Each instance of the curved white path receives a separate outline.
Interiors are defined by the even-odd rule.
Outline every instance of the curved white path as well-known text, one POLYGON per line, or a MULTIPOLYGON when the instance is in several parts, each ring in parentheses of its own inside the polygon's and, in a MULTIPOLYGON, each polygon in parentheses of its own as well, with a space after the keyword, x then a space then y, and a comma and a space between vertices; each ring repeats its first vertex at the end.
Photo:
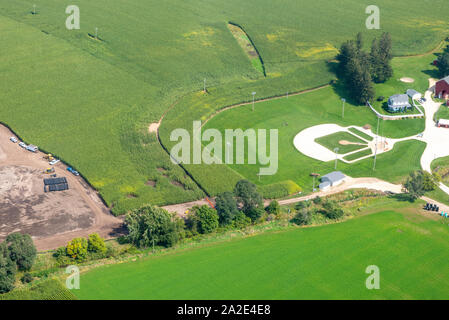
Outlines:
POLYGON ((352 161, 348 161, 343 158, 348 155, 359 152, 364 149, 371 148, 373 155, 376 147, 376 140, 378 145, 377 152, 378 155, 391 150, 397 142, 414 139, 419 139, 415 136, 398 139, 394 139, 378 136, 369 130, 367 130, 362 127, 355 126, 343 127, 336 124, 321 124, 307 128, 298 133, 294 138, 293 143, 296 149, 308 157, 325 162, 332 161, 337 157, 338 160, 348 163, 352 163, 373 156, 369 155, 352 161), (323 137, 338 132, 346 132, 359 138, 362 140, 366 141, 367 146, 358 150, 344 154, 336 154, 332 151, 316 142, 317 138, 323 137), (362 132, 374 138, 372 141, 368 141, 355 133, 349 131, 349 128, 355 128, 362 132))

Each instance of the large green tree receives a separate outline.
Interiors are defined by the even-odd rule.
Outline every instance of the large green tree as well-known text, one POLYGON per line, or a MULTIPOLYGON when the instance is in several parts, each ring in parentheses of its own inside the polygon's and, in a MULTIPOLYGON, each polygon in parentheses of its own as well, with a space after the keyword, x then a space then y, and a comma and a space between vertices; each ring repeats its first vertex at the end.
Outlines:
POLYGON ((139 247, 148 247, 154 244, 169 247, 174 245, 182 238, 184 231, 182 220, 164 209, 150 205, 146 205, 142 207, 134 210, 127 214, 125 220, 125 225, 129 232, 126 237, 128 241, 139 247))
POLYGON ((410 174, 405 183, 404 186, 408 194, 412 200, 419 198, 424 195, 425 191, 424 178, 423 174, 417 171, 415 171, 410 174))
POLYGON ((440 74, 441 77, 445 77, 449 75, 449 52, 446 51, 439 56, 437 62, 438 60, 438 67, 440 74))
POLYGON ((14 287, 15 278, 17 267, 16 263, 11 259, 9 250, 5 241, 4 243, 0 243, 0 293, 5 293, 11 291, 14 287))
POLYGON ((15 262, 19 270, 24 271, 30 270, 35 260, 37 255, 37 251, 32 239, 29 234, 23 234, 17 232, 7 235, 6 241, 10 254, 11 260, 15 262))
POLYGON ((236 200, 231 192, 225 192, 218 195, 215 200, 216 203, 215 208, 219 217, 219 221, 220 225, 225 226, 231 224, 233 219, 238 213, 237 203, 236 200))
POLYGON ((257 190, 257 186, 247 180, 239 180, 236 185, 234 191, 238 204, 246 215, 251 209, 262 207, 263 205, 262 197, 257 190))

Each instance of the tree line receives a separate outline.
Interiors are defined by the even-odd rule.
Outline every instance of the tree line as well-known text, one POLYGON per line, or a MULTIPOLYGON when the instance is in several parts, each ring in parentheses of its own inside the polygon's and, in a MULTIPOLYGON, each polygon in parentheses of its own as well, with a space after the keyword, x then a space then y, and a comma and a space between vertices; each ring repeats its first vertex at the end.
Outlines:
POLYGON ((379 40, 376 38, 372 40, 370 53, 363 51, 363 38, 361 33, 358 33, 355 40, 349 40, 342 44, 339 55, 337 57, 339 64, 337 72, 339 78, 342 79, 351 97, 359 104, 364 104, 368 101, 372 101, 375 95, 374 83, 383 83, 393 76, 393 70, 391 65, 392 55, 392 42, 390 33, 383 33, 379 40))
POLYGON ((219 194, 216 198, 216 204, 214 209, 206 205, 193 207, 184 219, 162 208, 150 205, 146 205, 127 214, 125 220, 125 225, 128 229, 128 233, 124 238, 127 242, 131 243, 140 248, 155 246, 170 247, 185 238, 192 238, 202 234, 208 234, 216 231, 220 228, 225 229, 242 229, 261 220, 263 216, 276 215, 280 212, 280 207, 278 201, 272 201, 265 209, 263 203, 263 199, 256 186, 247 180, 239 180, 236 185, 233 192, 226 192, 219 194))

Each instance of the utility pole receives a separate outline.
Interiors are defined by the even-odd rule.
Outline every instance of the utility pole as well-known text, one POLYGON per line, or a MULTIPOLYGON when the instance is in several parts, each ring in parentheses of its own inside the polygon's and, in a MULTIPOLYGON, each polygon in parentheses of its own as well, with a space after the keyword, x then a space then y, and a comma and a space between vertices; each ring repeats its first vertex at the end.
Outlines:
POLYGON ((37 14, 36 13, 36 6, 37 5, 33 4, 33 15, 37 14))
POLYGON ((253 99, 252 106, 252 111, 254 111, 255 98, 256 92, 252 92, 253 99))
POLYGON ((96 27, 95 30, 95 37, 98 41, 98 27, 96 27))
POLYGON ((344 117, 344 109, 346 100, 347 99, 343 98, 341 99, 343 104, 342 107, 342 120, 344 117))
POLYGON ((375 153, 374 162, 373 171, 375 171, 376 165, 377 155, 378 141, 379 125, 380 118, 378 116, 377 131, 375 143, 375 153))
POLYGON ((206 94, 206 78, 204 78, 204 89, 203 89, 206 94))
POLYGON ((338 154, 339 148, 335 148, 334 150, 336 158, 335 159, 335 171, 337 168, 338 154))

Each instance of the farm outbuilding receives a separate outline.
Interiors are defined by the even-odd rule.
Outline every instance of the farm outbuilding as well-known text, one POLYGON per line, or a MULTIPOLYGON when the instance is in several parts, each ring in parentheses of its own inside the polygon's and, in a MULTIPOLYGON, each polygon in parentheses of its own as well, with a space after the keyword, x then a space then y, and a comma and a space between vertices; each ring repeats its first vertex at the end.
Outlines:
POLYGON ((410 98, 414 100, 418 100, 422 98, 422 97, 421 93, 420 93, 413 89, 408 89, 406 93, 410 98))
POLYGON ((441 99, 447 99, 449 96, 449 76, 446 77, 438 81, 435 86, 435 97, 437 97, 441 99))
POLYGON ((344 181, 346 177, 342 172, 338 171, 335 171, 323 176, 321 179, 321 183, 319 187, 321 191, 324 191, 330 188, 338 185, 344 182, 344 181))

